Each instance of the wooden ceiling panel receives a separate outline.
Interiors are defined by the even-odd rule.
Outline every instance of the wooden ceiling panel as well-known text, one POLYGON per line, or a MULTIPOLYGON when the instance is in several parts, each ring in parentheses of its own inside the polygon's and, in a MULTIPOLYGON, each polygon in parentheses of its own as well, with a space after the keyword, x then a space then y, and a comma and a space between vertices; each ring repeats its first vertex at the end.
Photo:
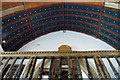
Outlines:
POLYGON ((25 8, 28 9, 32 8, 45 6, 50 5, 52 5, 60 2, 25 2, 25 8))
POLYGON ((23 5, 22 4, 22 2, 2 2, 2 10, 8 9, 14 7, 23 5))
MULTIPOLYGON (((45 6, 50 5, 57 4, 58 3, 62 3, 60 2, 24 2, 26 10, 27 9, 32 8, 45 6)), ((13 7, 22 6, 23 4, 23 2, 2 2, 2 10, 8 9, 13 7)), ((83 3, 81 4, 92 5, 103 6, 104 5, 103 2, 73 2, 76 3, 81 3, 79 4, 83 3)))

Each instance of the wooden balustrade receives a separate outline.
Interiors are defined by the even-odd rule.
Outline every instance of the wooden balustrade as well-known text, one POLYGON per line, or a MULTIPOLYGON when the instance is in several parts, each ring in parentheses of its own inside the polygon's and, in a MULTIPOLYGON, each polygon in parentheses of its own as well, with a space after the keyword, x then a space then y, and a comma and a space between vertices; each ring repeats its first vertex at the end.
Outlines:
POLYGON ((16 80, 20 78, 22 79, 24 78, 28 78, 29 80, 36 79, 42 80, 44 78, 43 76, 47 75, 48 80, 57 80, 55 79, 62 80, 71 80, 75 78, 79 80, 83 80, 82 66, 80 62, 80 60, 84 60, 87 70, 86 68, 88 79, 90 79, 91 80, 97 77, 98 78, 101 80, 104 79, 111 79, 111 77, 106 65, 102 59, 105 58, 108 62, 117 80, 118 79, 120 78, 120 74, 119 73, 112 62, 111 62, 110 58, 114 58, 114 59, 118 65, 119 66, 120 66, 120 62, 118 58, 120 58, 120 51, 116 50, 117 51, 77 51, 61 52, 57 51, 39 52, 5 52, 0 54, 1 65, 0 66, 0 70, 2 73, 2 79, 4 80, 9 79, 16 80), (94 61, 94 63, 97 69, 96 72, 97 72, 97 76, 95 77, 94 75, 96 74, 95 71, 92 71, 91 62, 90 64, 89 59, 93 59, 94 61), (49 63, 50 63, 49 67, 44 67, 49 63), (29 61, 25 63, 26 58, 29 61), (16 66, 17 65, 17 68, 13 68, 16 66), (19 60, 20 60, 19 63, 17 63, 18 61, 19 60), (39 60, 41 60, 41 64, 40 62, 39 60), (65 66, 66 64, 66 67, 62 67, 65 66), (48 59, 48 63, 47 61, 48 59), (38 65, 37 63, 38 61, 38 65), (25 66, 26 64, 26 68, 25 66))

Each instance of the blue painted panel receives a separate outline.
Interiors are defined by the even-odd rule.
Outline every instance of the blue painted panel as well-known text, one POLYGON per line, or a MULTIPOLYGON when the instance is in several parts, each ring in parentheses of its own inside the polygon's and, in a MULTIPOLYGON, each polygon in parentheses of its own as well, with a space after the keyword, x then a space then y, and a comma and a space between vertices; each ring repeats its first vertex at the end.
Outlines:
POLYGON ((38 19, 43 18, 50 16, 61 14, 65 13, 62 11, 56 11, 54 12, 50 12, 46 14, 39 14, 36 16, 31 17, 30 20, 31 21, 38 19))
POLYGON ((112 45, 114 45, 116 49, 120 50, 118 49, 120 49, 120 44, 118 44, 104 36, 99 34, 98 36, 99 38, 104 40, 112 45))
POLYGON ((92 14, 84 12, 72 11, 66 11, 68 10, 64 11, 64 14, 74 14, 82 16, 86 16, 94 18, 98 18, 97 19, 101 17, 97 14, 92 14))
POLYGON ((21 47, 22 47, 25 42, 29 42, 31 40, 31 36, 29 37, 27 37, 27 38, 23 40, 12 48, 11 51, 15 51, 19 49, 21 47))
POLYGON ((100 32, 107 35, 112 38, 115 39, 115 40, 120 42, 120 38, 119 37, 114 35, 114 34, 111 33, 106 31, 107 30, 100 29, 100 32))
POLYGON ((91 7, 83 5, 78 5, 70 4, 66 4, 65 3, 64 8, 73 9, 82 10, 86 10, 96 12, 100 12, 101 10, 101 8, 93 7, 91 7))
POLYGON ((77 22, 65 21, 65 24, 70 24, 79 26, 83 26, 83 27, 91 29, 96 31, 97 29, 97 27, 88 25, 88 24, 81 23, 77 22))
POLYGON ((27 20, 22 20, 18 22, 6 27, 7 28, 3 28, 3 32, 5 33, 9 32, 9 31, 14 29, 18 27, 19 27, 27 22, 27 20))
POLYGON ((58 24, 58 26, 50 28, 48 28, 39 32, 34 35, 37 36, 37 37, 42 35, 46 33, 55 32, 53 31, 58 31, 62 30, 64 26, 59 26, 58 24))
POLYGON ((31 25, 32 27, 42 24, 49 22, 51 22, 57 20, 63 20, 65 18, 62 16, 56 16, 58 17, 46 18, 48 19, 39 20, 39 21, 32 24, 31 25))
POLYGON ((29 15, 36 14, 37 13, 44 12, 52 10, 57 10, 62 8, 62 5, 54 5, 56 6, 51 6, 43 8, 42 8, 35 10, 29 10, 29 15))
POLYGON ((42 25, 36 28, 32 29, 33 32, 35 32, 39 30, 40 30, 51 27, 58 26, 64 24, 64 22, 62 20, 61 22, 57 22, 44 25, 42 25))
POLYGON ((106 9, 102 12, 105 14, 119 18, 120 18, 120 12, 109 10, 111 9, 108 10, 106 9))
POLYGON ((3 19, 2 22, 2 24, 3 26, 10 23, 11 22, 15 21, 26 16, 27 16, 25 12, 23 11, 22 13, 18 14, 17 14, 14 16, 8 17, 7 19, 3 19))
POLYGON ((103 20, 104 20, 111 23, 117 25, 115 26, 120 26, 120 21, 116 20, 103 16, 102 19, 103 20))
POLYGON ((18 34, 25 30, 26 30, 30 29, 28 27, 30 26, 23 26, 25 27, 21 28, 10 34, 4 38, 3 39, 7 41, 8 40, 12 38, 18 34))
POLYGON ((27 32, 26 32, 23 34, 12 40, 11 42, 7 43, 6 48, 10 48, 11 46, 12 45, 18 41, 24 38, 25 37, 26 37, 32 33, 29 31, 27 32), (21 36, 22 36, 22 37, 21 38, 21 36))
POLYGON ((64 16, 64 19, 67 20, 76 20, 86 22, 91 23, 97 25, 98 25, 98 21, 93 20, 85 18, 76 17, 70 16, 64 16))
POLYGON ((118 29, 114 27, 109 25, 110 24, 101 23, 101 27, 108 29, 112 32, 117 33, 115 34, 120 34, 120 29, 118 29))

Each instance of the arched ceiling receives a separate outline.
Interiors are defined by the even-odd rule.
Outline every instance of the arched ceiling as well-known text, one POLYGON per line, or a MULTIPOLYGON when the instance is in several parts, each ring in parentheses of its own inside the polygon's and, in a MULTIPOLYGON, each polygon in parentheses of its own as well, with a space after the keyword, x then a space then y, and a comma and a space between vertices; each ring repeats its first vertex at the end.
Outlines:
POLYGON ((16 51, 22 47, 22 46, 40 36, 53 32, 63 30, 69 30, 73 31, 80 32, 90 35, 94 37, 102 40, 112 46, 116 49, 120 49, 120 35, 119 37, 120 31, 120 27, 119 29, 120 23, 120 10, 118 9, 108 7, 104 6, 104 3, 100 2, 92 3, 94 2, 88 3, 87 2, 85 3, 81 2, 77 3, 73 3, 53 2, 48 2, 44 3, 42 2, 32 3, 28 2, 22 3, 23 2, 20 2, 16 3, 3 3, 3 7, 2 26, 2 40, 6 42, 2 44, 2 46, 5 51, 16 51))

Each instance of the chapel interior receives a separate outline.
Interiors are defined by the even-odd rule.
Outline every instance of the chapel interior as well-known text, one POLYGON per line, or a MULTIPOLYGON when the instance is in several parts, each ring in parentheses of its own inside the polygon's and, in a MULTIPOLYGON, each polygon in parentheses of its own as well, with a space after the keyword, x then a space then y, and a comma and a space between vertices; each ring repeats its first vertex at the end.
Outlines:
POLYGON ((29 0, 22 2, 17 2, 10 0, 4 0, 1 2, 0 19, 0 48, 0 80, 21 80, 25 79, 32 80, 120 80, 120 0, 112 1, 106 0, 102 1, 98 0, 91 0, 95 2, 92 2, 89 0, 85 1, 83 0, 70 0, 60 1, 62 0, 47 1, 41 0, 43 1, 33 2, 29 0))

